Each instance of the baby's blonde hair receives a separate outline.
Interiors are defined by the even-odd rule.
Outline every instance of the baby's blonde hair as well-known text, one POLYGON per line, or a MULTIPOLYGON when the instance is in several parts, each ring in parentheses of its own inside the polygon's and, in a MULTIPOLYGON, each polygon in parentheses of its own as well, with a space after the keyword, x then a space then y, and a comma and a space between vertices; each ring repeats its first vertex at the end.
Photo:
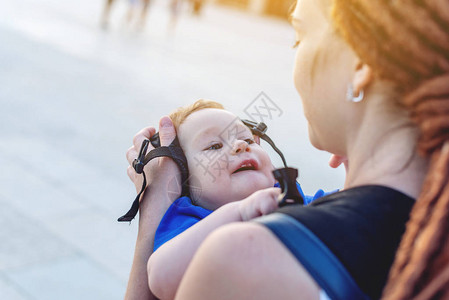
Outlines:
POLYGON ((197 100, 197 101, 190 105, 182 107, 180 107, 169 115, 169 116, 173 123, 176 129, 178 129, 181 124, 185 121, 188 116, 197 111, 204 109, 211 108, 220 109, 224 109, 223 105, 217 102, 209 100, 201 99, 197 100))

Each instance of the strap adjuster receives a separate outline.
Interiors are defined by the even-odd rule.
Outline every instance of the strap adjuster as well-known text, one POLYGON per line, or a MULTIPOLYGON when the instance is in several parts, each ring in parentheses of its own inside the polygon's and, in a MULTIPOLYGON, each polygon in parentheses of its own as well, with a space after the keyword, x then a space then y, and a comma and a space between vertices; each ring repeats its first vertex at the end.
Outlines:
POLYGON ((140 149, 138 157, 133 161, 132 165, 137 174, 142 174, 144 169, 145 164, 144 163, 146 153, 148 148, 149 142, 149 140, 145 139, 142 144, 140 149))

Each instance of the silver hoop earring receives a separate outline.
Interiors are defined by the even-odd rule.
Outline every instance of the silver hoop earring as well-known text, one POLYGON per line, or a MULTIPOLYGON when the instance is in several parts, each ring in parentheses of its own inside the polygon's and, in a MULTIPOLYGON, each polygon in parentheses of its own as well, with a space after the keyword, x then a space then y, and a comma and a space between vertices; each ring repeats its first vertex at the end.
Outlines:
POLYGON ((356 103, 362 101, 364 97, 364 93, 363 89, 359 91, 359 93, 357 97, 354 97, 353 85, 351 84, 349 84, 347 90, 346 97, 347 101, 356 103))

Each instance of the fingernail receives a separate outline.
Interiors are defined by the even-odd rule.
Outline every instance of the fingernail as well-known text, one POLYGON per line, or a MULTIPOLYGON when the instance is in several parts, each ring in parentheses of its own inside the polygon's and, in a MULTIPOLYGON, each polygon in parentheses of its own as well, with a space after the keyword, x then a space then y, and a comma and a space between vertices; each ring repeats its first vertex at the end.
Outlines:
POLYGON ((173 126, 172 125, 172 124, 169 118, 163 118, 161 121, 161 127, 165 128, 173 126))

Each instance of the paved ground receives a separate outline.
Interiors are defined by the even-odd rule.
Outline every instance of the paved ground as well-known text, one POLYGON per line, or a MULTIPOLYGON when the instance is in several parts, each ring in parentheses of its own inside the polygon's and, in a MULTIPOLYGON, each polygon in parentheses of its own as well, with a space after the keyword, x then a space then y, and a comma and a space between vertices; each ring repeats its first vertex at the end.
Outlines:
MULTIPOLYGON (((144 32, 136 32, 122 26, 125 2, 119 3, 114 11, 110 31, 103 31, 98 27, 102 1, 96 0, 60 1, 56 0, 0 0, 0 250, 0 299, 122 299, 130 266, 136 232, 136 224, 118 224, 115 219, 126 210, 134 196, 134 188, 125 176, 127 164, 124 155, 134 133, 147 124, 155 124, 159 116, 198 98, 208 98, 220 101, 237 114, 243 116, 267 97, 253 101, 262 91, 272 100, 277 110, 265 120, 269 125, 271 136, 285 152, 289 165, 300 166, 302 186, 310 194, 319 187, 334 189, 342 184, 342 170, 333 171, 327 167, 328 154, 318 152, 308 144, 306 125, 301 111, 300 100, 293 87, 291 78, 293 30, 283 21, 255 16, 217 6, 207 7, 201 19, 183 15, 175 31, 167 31, 168 15, 167 1, 155 0, 144 32)), ((273 156, 275 163, 280 166, 279 158, 273 156)))

